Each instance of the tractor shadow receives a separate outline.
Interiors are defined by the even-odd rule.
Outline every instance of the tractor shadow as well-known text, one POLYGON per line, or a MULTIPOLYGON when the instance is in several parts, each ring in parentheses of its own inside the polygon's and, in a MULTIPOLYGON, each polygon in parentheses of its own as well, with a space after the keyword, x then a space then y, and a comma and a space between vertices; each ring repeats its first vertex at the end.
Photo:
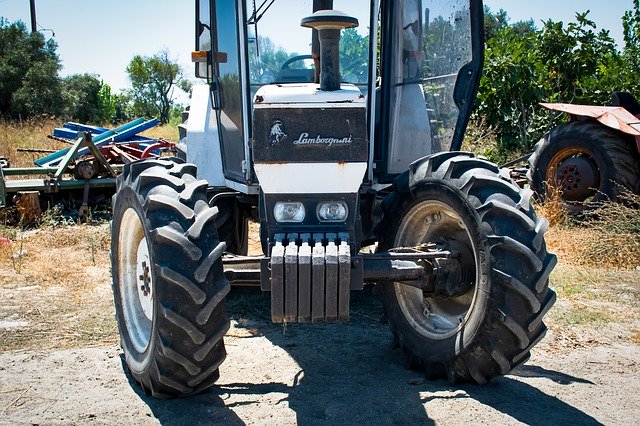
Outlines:
POLYGON ((123 370, 133 391, 150 409, 153 417, 162 425, 209 425, 213 424, 240 425, 245 424, 225 403, 221 397, 211 392, 202 393, 186 398, 165 399, 157 398, 146 395, 130 373, 123 355, 120 356, 123 370))
MULTIPOLYGON (((297 364, 300 370, 290 383, 223 383, 211 393, 240 395, 250 401, 252 395, 262 395, 275 392, 287 395, 279 402, 285 402, 296 414, 298 424, 435 424, 429 416, 435 401, 468 398, 521 422, 529 424, 552 423, 599 424, 594 418, 565 402, 513 377, 532 377, 545 378, 561 385, 579 384, 594 385, 589 381, 534 365, 523 365, 508 376, 496 379, 484 386, 467 385, 453 386, 446 381, 426 382, 422 373, 407 369, 405 358, 401 351, 390 348, 392 337, 387 325, 381 322, 382 308, 379 300, 368 291, 352 293, 351 322, 347 324, 304 324, 283 326, 271 324, 269 314, 269 295, 253 289, 234 289, 228 299, 229 316, 240 324, 249 316, 254 330, 285 351, 297 364)), ((476 403, 466 408, 478 408, 476 403)), ((473 421, 472 413, 466 416, 473 421)))

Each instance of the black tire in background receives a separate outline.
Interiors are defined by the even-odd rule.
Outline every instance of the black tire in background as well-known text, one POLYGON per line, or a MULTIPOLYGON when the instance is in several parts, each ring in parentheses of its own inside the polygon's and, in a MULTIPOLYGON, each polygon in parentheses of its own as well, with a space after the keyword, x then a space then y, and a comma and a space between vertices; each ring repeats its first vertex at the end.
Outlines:
POLYGON ((232 198, 223 198, 216 206, 219 211, 216 220, 216 224, 220 240, 225 242, 227 247, 226 251, 235 255, 246 256, 248 252, 248 245, 249 223, 248 217, 241 210, 239 204, 234 197, 232 198))
POLYGON ((632 137, 628 137, 593 120, 584 120, 561 125, 549 132, 536 144, 534 152, 529 160, 530 168, 527 175, 530 185, 540 199, 545 200, 549 194, 549 184, 557 188, 561 199, 570 213, 577 214, 601 202, 610 200, 618 201, 623 187, 634 193, 640 193, 640 158, 632 137))
POLYGON ((505 374, 528 359, 530 349, 544 337, 546 328, 542 320, 555 301, 555 294, 549 287, 549 275, 556 263, 556 256, 547 252, 543 234, 547 227, 546 221, 537 217, 529 202, 530 192, 521 190, 493 164, 464 153, 441 153, 418 161, 395 180, 393 193, 383 201, 383 220, 378 227, 381 250, 430 242, 440 243, 444 248, 461 252, 461 269, 448 275, 457 293, 451 296, 433 296, 401 283, 379 284, 386 316, 397 345, 403 349, 413 367, 423 368, 429 379, 448 378, 451 382, 472 381, 481 384, 493 377, 505 374))
POLYGON ((223 337, 230 326, 223 300, 229 290, 229 282, 224 278, 221 257, 226 245, 219 241, 215 225, 217 210, 208 206, 206 191, 208 183, 196 180, 195 166, 182 163, 180 159, 143 160, 126 165, 118 181, 118 189, 113 201, 112 244, 111 249, 113 286, 116 314, 124 356, 130 372, 146 393, 158 397, 184 396, 200 392, 212 386, 219 376, 218 368, 226 356, 223 337))

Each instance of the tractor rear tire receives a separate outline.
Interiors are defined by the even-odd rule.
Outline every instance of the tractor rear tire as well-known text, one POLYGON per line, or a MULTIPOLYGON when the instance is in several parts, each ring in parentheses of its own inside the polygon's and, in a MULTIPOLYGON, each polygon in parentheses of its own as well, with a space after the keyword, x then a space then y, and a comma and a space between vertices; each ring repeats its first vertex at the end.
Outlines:
POLYGON ((246 256, 248 252, 248 245, 249 223, 248 218, 243 213, 235 199, 236 198, 227 198, 216 204, 219 213, 216 219, 216 224, 220 240, 225 242, 227 247, 227 252, 237 255, 246 256))
POLYGON ((635 193, 640 193, 640 157, 637 152, 632 138, 625 139, 622 134, 595 121, 588 120, 574 122, 559 126, 547 134, 536 144, 534 152, 529 160, 530 167, 527 176, 531 187, 542 201, 548 198, 550 187, 558 190, 560 198, 570 214, 577 215, 599 203, 610 200, 619 201, 621 192, 623 188, 635 193))
POLYGON ((174 397, 195 394, 212 386, 219 376, 219 367, 226 357, 223 337, 230 326, 223 300, 231 288, 224 276, 221 257, 226 245, 219 240, 215 225, 217 210, 208 206, 205 181, 197 181, 195 167, 178 159, 141 160, 127 165, 118 180, 118 189, 113 202, 112 243, 111 247, 113 288, 117 320, 124 357, 131 374, 147 394, 157 397, 174 397))
POLYGON ((394 337, 395 344, 405 352, 411 366, 424 370, 429 380, 446 378, 452 383, 469 381, 483 384, 493 377, 505 374, 528 359, 531 348, 545 336, 546 328, 542 320, 555 301, 555 294, 549 287, 549 275, 556 263, 556 256, 547 252, 543 234, 547 227, 546 221, 537 217, 529 201, 531 191, 522 190, 493 164, 466 153, 441 153, 420 160, 395 180, 393 192, 383 201, 383 220, 377 228, 380 235, 380 249, 387 250, 396 247, 413 247, 429 242, 439 243, 445 249, 460 252, 459 270, 449 275, 448 284, 457 291, 451 296, 429 294, 402 283, 379 284, 386 317, 394 337))

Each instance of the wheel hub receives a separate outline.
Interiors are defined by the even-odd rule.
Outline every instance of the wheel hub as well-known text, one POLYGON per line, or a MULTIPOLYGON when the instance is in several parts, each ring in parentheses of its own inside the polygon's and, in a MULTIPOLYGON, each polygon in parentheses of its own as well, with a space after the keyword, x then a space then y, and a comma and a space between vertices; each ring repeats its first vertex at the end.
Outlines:
POLYGON ((117 261, 119 278, 118 283, 121 305, 126 332, 132 344, 138 352, 143 352, 148 346, 151 339, 151 332, 154 314, 154 291, 149 250, 141 219, 133 208, 129 208, 123 213, 118 232, 118 244, 117 261))
POLYGON ((599 185, 599 176, 597 168, 592 159, 585 156, 574 156, 563 161, 558 165, 555 176, 557 187, 561 190, 563 198, 568 201, 582 201, 593 195, 595 190, 599 185))
POLYGON ((151 320, 153 316, 152 279, 151 278, 149 263, 149 253, 146 239, 143 238, 139 244, 137 252, 137 264, 136 271, 139 280, 138 287, 138 296, 140 305, 147 319, 151 320))
POLYGON ((465 325, 475 298, 475 275, 476 263, 474 255, 473 241, 465 224, 460 215, 450 206, 440 201, 430 200, 419 204, 409 211, 400 225, 396 236, 395 245, 399 247, 416 246, 426 242, 437 242, 445 248, 457 251, 461 256, 453 262, 436 265, 439 273, 437 286, 440 290, 436 293, 423 292, 419 289, 400 283, 394 284, 397 299, 405 317, 420 334, 435 340, 446 339, 453 335, 465 325))

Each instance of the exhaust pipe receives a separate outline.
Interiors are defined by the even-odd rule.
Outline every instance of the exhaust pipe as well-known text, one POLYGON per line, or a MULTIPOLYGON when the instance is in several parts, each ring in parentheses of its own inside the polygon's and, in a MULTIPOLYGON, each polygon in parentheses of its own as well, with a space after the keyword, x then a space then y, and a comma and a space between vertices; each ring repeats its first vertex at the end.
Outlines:
POLYGON ((321 10, 308 17, 302 19, 301 26, 318 30, 320 46, 320 90, 325 91, 335 91, 340 89, 339 47, 340 35, 340 31, 344 29, 357 27, 359 24, 357 18, 349 16, 342 12, 334 10, 321 10))

